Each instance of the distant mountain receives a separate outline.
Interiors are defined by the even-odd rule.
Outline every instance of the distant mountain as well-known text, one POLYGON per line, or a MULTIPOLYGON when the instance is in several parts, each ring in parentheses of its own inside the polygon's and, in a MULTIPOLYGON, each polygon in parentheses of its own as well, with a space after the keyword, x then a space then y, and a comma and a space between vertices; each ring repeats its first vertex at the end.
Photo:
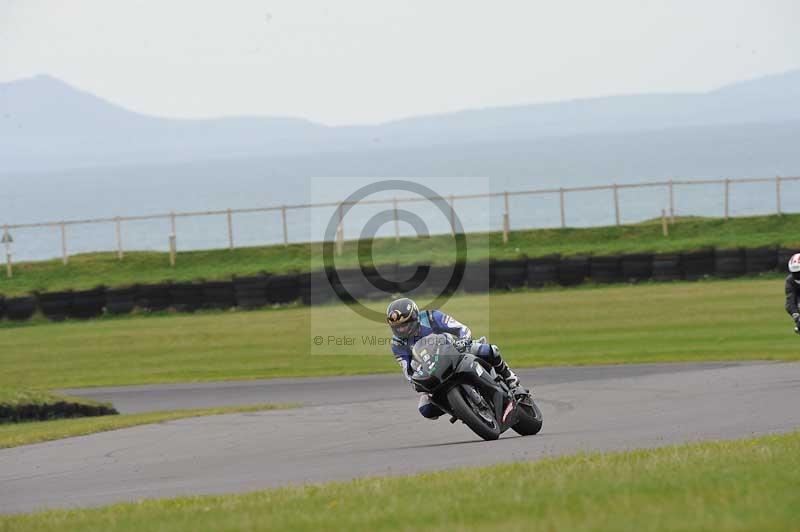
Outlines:
MULTIPOLYGON (((399 120, 377 125, 329 127, 301 119, 285 117, 238 117, 188 120, 159 118, 135 113, 45 75, 0 85, 0 172, 47 170, 88 165, 162 163, 220 158, 287 158, 302 160, 305 156, 326 154, 335 161, 348 156, 374 158, 393 151, 411 157, 436 156, 432 152, 448 153, 469 146, 492 146, 492 153, 502 153, 498 146, 507 145, 518 151, 528 145, 534 154, 540 146, 559 146, 558 139, 596 139, 563 142, 567 145, 582 145, 586 151, 564 155, 585 159, 602 148, 604 134, 635 141, 637 132, 657 133, 664 146, 671 146, 670 135, 703 130, 716 134, 738 125, 769 129, 769 124, 797 124, 800 119, 800 69, 729 85, 707 93, 630 95, 573 100, 555 103, 479 109, 399 120)), ((771 147, 770 154, 783 153, 781 145, 771 147)), ((411 166, 425 168, 423 159, 411 166)), ((664 169, 654 168, 651 173, 660 174, 664 169)))

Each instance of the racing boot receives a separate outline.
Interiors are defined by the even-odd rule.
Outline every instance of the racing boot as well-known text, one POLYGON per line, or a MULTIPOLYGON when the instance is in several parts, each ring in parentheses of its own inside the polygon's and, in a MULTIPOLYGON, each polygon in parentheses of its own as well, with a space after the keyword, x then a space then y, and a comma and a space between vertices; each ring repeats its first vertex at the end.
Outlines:
POLYGON ((520 381, 518 377, 505 362, 501 359, 499 363, 494 365, 493 366, 495 370, 504 380, 509 387, 513 389, 520 386, 520 381))
POLYGON ((502 358, 499 348, 495 345, 491 345, 491 356, 490 361, 497 374, 501 376, 509 387, 513 389, 520 386, 520 381, 516 374, 512 371, 502 358))

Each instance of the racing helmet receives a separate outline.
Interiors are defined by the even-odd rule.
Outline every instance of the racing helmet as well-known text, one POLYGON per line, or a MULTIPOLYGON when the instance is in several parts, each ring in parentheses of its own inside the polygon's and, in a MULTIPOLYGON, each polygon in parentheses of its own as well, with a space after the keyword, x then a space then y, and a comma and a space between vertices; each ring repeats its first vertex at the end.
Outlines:
POLYGON ((789 271, 796 283, 800 284, 800 252, 792 256, 789 261, 788 266, 789 271))
POLYGON ((394 335, 401 339, 408 339, 416 336, 419 331, 419 309, 416 303, 412 300, 408 298, 399 298, 388 305, 386 313, 386 319, 394 335))

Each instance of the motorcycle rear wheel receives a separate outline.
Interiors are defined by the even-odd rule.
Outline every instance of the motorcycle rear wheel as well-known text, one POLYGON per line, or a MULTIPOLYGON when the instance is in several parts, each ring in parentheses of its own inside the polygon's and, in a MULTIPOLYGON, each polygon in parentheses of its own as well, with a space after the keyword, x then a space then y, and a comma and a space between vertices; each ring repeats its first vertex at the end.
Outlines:
POLYGON ((531 398, 528 405, 528 399, 517 404, 518 412, 518 421, 511 429, 523 436, 534 435, 538 433, 542 428, 543 418, 541 411, 531 398))
POLYGON ((494 440, 498 439, 501 433, 499 425, 493 414, 489 413, 492 423, 488 423, 480 414, 472 403, 463 396, 466 392, 461 385, 452 387, 447 394, 447 398, 455 417, 462 421, 475 433, 485 440, 494 440))

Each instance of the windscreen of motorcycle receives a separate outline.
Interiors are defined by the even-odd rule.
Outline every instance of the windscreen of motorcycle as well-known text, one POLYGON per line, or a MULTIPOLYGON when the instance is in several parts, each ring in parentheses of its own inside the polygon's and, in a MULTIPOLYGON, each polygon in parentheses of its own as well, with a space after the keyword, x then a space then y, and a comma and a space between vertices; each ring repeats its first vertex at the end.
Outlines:
POLYGON ((429 372, 434 371, 436 362, 441 354, 458 354, 454 347, 454 338, 451 334, 445 333, 440 334, 433 334, 420 339, 416 342, 412 349, 412 368, 417 369, 425 369, 429 372))

